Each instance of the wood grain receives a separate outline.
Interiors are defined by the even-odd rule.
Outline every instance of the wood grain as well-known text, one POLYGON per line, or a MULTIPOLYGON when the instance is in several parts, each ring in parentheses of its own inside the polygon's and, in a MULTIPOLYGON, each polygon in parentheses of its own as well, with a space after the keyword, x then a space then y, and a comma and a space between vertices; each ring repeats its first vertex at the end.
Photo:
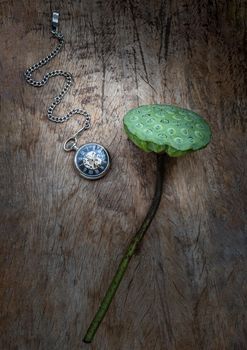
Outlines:
POLYGON ((0 0, 1 39, 1 85, 1 209, 1 294, 0 348, 4 350, 74 350, 78 349, 107 350, 224 350, 247 349, 246 300, 246 237, 244 232, 246 200, 246 163, 245 127, 246 99, 244 41, 246 37, 246 3, 240 0, 224 1, 166 1, 100 0, 68 1, 0 0), (208 149, 168 162, 162 203, 139 252, 134 258, 109 311, 92 345, 82 344, 82 338, 114 273, 123 251, 146 212, 153 194, 155 173, 155 156, 141 152, 127 140, 122 128, 122 116, 130 108, 149 103, 170 103, 189 108, 204 116, 213 128, 213 139, 208 149), (60 27, 66 38, 65 50, 41 73, 57 68, 67 70, 74 75, 75 83, 59 109, 62 114, 72 107, 83 106, 92 114, 93 127, 81 139, 81 143, 92 140, 100 142, 108 148, 113 158, 112 170, 103 180, 92 183, 79 178, 72 167, 72 154, 64 154, 62 142, 77 130, 79 118, 60 126, 47 121, 45 108, 62 85, 62 80, 55 78, 40 90, 26 85, 23 76, 24 69, 49 52, 55 43, 49 34, 51 9, 58 9, 61 14, 60 27))

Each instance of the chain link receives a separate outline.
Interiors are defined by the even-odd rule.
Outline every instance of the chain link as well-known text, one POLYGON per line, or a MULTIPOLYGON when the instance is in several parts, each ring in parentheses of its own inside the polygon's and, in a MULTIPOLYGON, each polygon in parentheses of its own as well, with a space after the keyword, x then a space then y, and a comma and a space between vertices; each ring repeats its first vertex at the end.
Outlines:
POLYGON ((91 118, 88 112, 82 109, 73 109, 63 116, 56 116, 52 113, 56 107, 61 101, 73 83, 73 78, 71 73, 60 70, 55 70, 45 74, 42 80, 38 81, 32 78, 32 73, 36 71, 40 68, 45 65, 53 59, 61 50, 64 44, 64 37, 62 33, 52 30, 52 35, 59 40, 58 46, 45 57, 38 62, 34 64, 24 72, 26 82, 32 86, 37 87, 41 87, 45 85, 51 77, 59 76, 63 76, 65 79, 65 83, 62 90, 58 95, 54 97, 53 101, 54 100, 48 108, 47 113, 48 119, 53 122, 62 123, 69 120, 73 115, 77 114, 82 115, 85 119, 84 125, 84 129, 88 129, 91 124, 91 118))

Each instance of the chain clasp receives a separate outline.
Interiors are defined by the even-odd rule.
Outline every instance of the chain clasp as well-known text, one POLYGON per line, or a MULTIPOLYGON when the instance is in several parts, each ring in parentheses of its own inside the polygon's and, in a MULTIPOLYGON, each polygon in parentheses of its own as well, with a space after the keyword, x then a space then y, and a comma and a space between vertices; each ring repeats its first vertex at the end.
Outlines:
POLYGON ((59 16, 59 12, 54 11, 53 13, 52 11, 52 32, 57 32, 58 28, 59 16))

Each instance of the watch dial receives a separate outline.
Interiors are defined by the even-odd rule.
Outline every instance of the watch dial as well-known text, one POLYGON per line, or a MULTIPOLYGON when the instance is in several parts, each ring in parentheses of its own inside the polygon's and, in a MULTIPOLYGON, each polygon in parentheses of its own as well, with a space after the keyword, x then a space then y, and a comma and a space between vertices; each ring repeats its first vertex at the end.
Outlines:
POLYGON ((75 155, 75 165, 81 176, 92 180, 100 178, 105 175, 108 171, 110 166, 110 159, 108 151, 102 146, 96 143, 90 143, 82 146, 78 149, 75 155))

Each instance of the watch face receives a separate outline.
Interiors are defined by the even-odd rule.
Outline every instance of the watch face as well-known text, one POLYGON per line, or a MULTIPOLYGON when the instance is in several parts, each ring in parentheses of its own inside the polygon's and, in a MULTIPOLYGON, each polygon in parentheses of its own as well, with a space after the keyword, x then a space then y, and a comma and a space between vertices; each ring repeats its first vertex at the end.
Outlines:
POLYGON ((108 151, 104 147, 99 144, 95 143, 89 143, 80 147, 76 152, 74 160, 75 165, 81 176, 87 179, 94 180, 98 179, 104 176, 108 172, 110 165, 110 157, 108 151))

